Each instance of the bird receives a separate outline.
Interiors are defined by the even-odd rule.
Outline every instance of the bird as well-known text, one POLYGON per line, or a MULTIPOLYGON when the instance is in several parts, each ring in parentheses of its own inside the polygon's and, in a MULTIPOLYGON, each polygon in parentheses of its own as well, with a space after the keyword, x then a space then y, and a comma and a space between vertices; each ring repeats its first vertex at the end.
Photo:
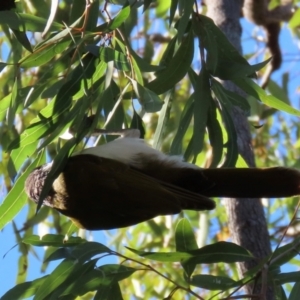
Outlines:
MULTIPOLYGON (((204 169, 190 163, 182 161, 180 157, 167 155, 153 148, 143 140, 129 135, 114 140, 99 146, 87 148, 68 158, 65 166, 62 171, 54 181, 50 190, 43 201, 43 205, 51 207, 70 218, 79 228, 90 230, 103 230, 127 227, 149 220, 157 216, 178 214, 183 210, 193 210, 198 211, 215 209, 216 203, 211 198, 215 197, 242 198, 273 198, 294 196, 300 194, 300 172, 295 169, 283 167, 261 168, 212 168, 204 169)), ((47 177, 52 167, 52 162, 36 168, 30 173, 25 182, 25 191, 30 199, 37 203, 47 177)))

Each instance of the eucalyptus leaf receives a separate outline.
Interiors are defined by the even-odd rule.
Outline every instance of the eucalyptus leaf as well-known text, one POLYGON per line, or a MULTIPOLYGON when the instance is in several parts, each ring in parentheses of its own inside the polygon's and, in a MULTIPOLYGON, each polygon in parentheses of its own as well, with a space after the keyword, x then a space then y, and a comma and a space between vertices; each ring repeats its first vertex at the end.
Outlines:
POLYGON ((222 276, 204 275, 195 275, 191 277, 190 284, 194 286, 195 286, 209 290, 227 290, 234 287, 239 285, 239 282, 237 282, 230 278, 222 276))
POLYGON ((159 95, 165 92, 175 86, 175 84, 179 82, 187 73, 189 69, 192 62, 194 52, 193 33, 191 29, 186 38, 182 40, 181 44, 179 48, 174 56, 170 61, 167 67, 163 71, 158 74, 157 78, 147 84, 146 88, 151 90, 159 95))
POLYGON ((30 236, 23 239, 23 243, 35 246, 44 247, 44 246, 63 247, 68 247, 75 246, 79 244, 86 243, 86 240, 79 237, 67 237, 63 235, 51 234, 47 234, 42 237, 35 235, 30 236))

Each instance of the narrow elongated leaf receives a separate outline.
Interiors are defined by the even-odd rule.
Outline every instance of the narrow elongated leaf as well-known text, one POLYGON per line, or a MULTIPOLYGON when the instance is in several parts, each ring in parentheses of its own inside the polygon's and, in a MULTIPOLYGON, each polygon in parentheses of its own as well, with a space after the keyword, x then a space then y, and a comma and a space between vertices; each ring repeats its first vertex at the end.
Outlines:
POLYGON ((149 252, 141 251, 126 247, 131 251, 143 257, 159 261, 168 262, 181 262, 182 260, 189 259, 194 263, 209 263, 224 262, 229 263, 241 261, 246 261, 252 258, 252 255, 244 248, 233 243, 225 242, 219 242, 201 248, 196 250, 192 250, 183 252, 149 252))
POLYGON ((272 256, 271 265, 280 266, 281 266, 289 261, 294 257, 298 255, 298 253, 300 250, 300 239, 299 237, 294 240, 294 241, 276 249, 272 256))
POLYGON ((140 103, 144 108, 146 112, 155 112, 159 111, 162 107, 163 103, 156 93, 149 89, 140 85, 136 81, 132 80, 131 83, 132 81, 133 88, 137 96, 140 103))
POLYGON ((240 107, 244 112, 248 117, 250 113, 250 106, 247 100, 243 97, 239 95, 224 88, 222 84, 220 84, 217 80, 213 79, 212 78, 212 83, 211 87, 218 99, 223 105, 227 105, 229 107, 232 105, 240 107))
MULTIPOLYGON (((51 294, 51 298, 49 299, 59 299, 60 297, 67 296, 74 298, 74 295, 77 295, 78 287, 81 283, 84 278, 91 272, 93 272, 96 266, 97 260, 98 259, 94 259, 87 262, 83 264, 76 261, 74 261, 74 265, 76 262, 76 264, 74 268, 69 274, 63 282, 56 288, 55 288, 51 294)), ((88 292, 92 290, 87 290, 84 292, 88 292)))
POLYGON ((286 103, 284 102, 272 95, 268 95, 265 90, 264 90, 255 83, 251 79, 247 78, 241 78, 237 79, 234 79, 234 83, 235 83, 248 94, 261 101, 268 106, 288 113, 292 115, 299 116, 300 116, 300 111, 290 106, 286 103))
POLYGON ((7 66, 7 63, 1 62, 0 63, 0 73, 1 73, 3 69, 7 66))
POLYGON ((4 294, 1 298, 3 300, 22 299, 26 299, 30 297, 34 296, 39 287, 41 286, 48 276, 49 275, 42 277, 37 279, 33 281, 25 282, 17 285, 4 294))
POLYGON ((288 22, 290 28, 293 29, 294 29, 300 25, 300 10, 297 9, 290 20, 289 23, 288 22))
POLYGON ((129 267, 123 265, 113 264, 108 264, 101 266, 97 269, 100 271, 107 277, 113 278, 114 281, 119 281, 129 277, 130 276, 135 272, 137 271, 137 269, 129 267))
POLYGON ((35 295, 34 300, 41 300, 45 299, 68 278, 78 265, 74 260, 66 259, 63 262, 58 265, 55 269, 43 282, 40 286, 35 295))
POLYGON ((108 285, 104 285, 100 284, 100 288, 99 286, 96 294, 94 298, 94 300, 108 300, 112 299, 117 300, 123 300, 123 299, 120 287, 118 283, 116 282, 112 282, 112 283, 108 285))
POLYGON ((207 65, 208 69, 211 74, 224 80, 231 80, 235 78, 254 76, 257 69, 262 68, 268 61, 264 62, 257 66, 251 66, 247 61, 229 41, 222 31, 214 24, 213 20, 203 15, 194 14, 192 19, 193 21, 193 29, 195 33, 200 39, 207 51, 207 65))
POLYGON ((30 52, 33 52, 31 45, 29 41, 25 32, 24 31, 20 31, 16 29, 12 29, 13 32, 17 39, 21 44, 24 48, 30 52))
POLYGON ((227 106, 223 106, 222 115, 228 135, 228 139, 226 145, 227 150, 226 157, 226 158, 222 166, 223 167, 234 167, 238 158, 238 154, 237 135, 236 130, 228 107, 227 106))
POLYGON ((17 101, 18 89, 18 79, 16 78, 14 83, 13 86, 10 101, 9 107, 7 111, 7 124, 10 129, 11 129, 15 120, 16 112, 18 105, 17 101))
POLYGON ((211 101, 212 101, 210 86, 209 75, 203 66, 200 73, 198 77, 196 75, 195 85, 193 85, 195 91, 194 96, 194 119, 193 142, 193 153, 196 160, 197 155, 202 151, 203 147, 207 123, 208 113, 211 101))
MULTIPOLYGON (((181 219, 178 223, 176 227, 175 234, 176 250, 177 252, 181 252, 198 249, 198 247, 193 230, 191 226, 191 225, 187 219, 181 219)), ((181 264, 184 269, 187 276, 190 277, 193 272, 194 272, 196 265, 195 263, 190 263, 189 260, 185 260, 181 262, 181 264)))
POLYGON ((129 71, 130 69, 130 65, 127 58, 123 53, 108 47, 101 47, 100 50, 100 59, 107 63, 111 61, 113 61, 116 68, 123 71, 129 71))
POLYGON ((169 21, 169 25, 170 27, 172 23, 177 9, 178 4, 178 0, 171 0, 170 12, 169 21))
MULTIPOLYGON (((43 263, 45 264, 50 262, 52 261, 65 259, 70 258, 68 259, 72 258, 71 255, 71 251, 69 247, 64 247, 66 248, 59 248, 57 249, 44 259, 43 263)), ((45 257, 47 255, 46 251, 45 253, 45 257)), ((48 249, 50 249, 49 247, 48 249)))
POLYGON ((44 247, 44 246, 63 247, 67 247, 76 246, 83 243, 86 243, 86 240, 79 237, 72 237, 72 236, 67 238, 63 235, 51 234, 47 234, 42 237, 38 236, 39 235, 34 235, 27 237, 25 237, 22 241, 23 243, 35 246, 44 247))
POLYGON ((292 289, 292 290, 288 299, 291 300, 297 300, 299 299, 300 291, 300 282, 296 282, 292 289))
POLYGON ((240 285, 238 284, 240 283, 235 281, 230 278, 222 276, 204 275, 196 275, 191 277, 190 284, 195 286, 209 290, 227 290, 231 288, 240 285))
POLYGON ((281 273, 274 275, 274 279, 281 284, 296 282, 300 282, 300 271, 294 271, 296 272, 281 273))
POLYGON ((193 116, 194 110, 194 94, 192 94, 189 99, 188 99, 184 108, 181 114, 181 116, 179 124, 177 131, 170 148, 170 154, 173 155, 181 155, 182 153, 182 141, 185 134, 191 122, 193 116))
MULTIPOLYGON (((24 31, 42 32, 46 25, 47 21, 48 20, 43 18, 35 16, 31 14, 18 13, 11 11, 0 11, 0 24, 6 24, 12 29, 14 29, 24 31)), ((50 29, 53 30, 61 30, 63 26, 57 22, 53 22, 51 25, 50 29)))
POLYGON ((72 249, 72 256, 81 261, 85 261, 91 259, 93 256, 104 253, 111 253, 112 251, 107 247, 102 244, 95 242, 90 242, 86 243, 83 243, 72 249))
POLYGON ((184 1, 183 2, 182 13, 178 22, 177 28, 178 34, 178 39, 180 42, 182 38, 186 31, 193 9, 194 1, 192 0, 186 0, 184 1))
POLYGON ((223 152, 223 136, 221 127, 217 117, 217 109, 215 104, 212 100, 211 103, 208 114, 207 125, 208 134, 210 143, 212 147, 212 158, 211 163, 209 167, 212 168, 216 168, 219 164, 221 160, 223 152))
POLYGON ((173 87, 186 75, 189 68, 192 62, 194 50, 193 35, 192 29, 190 30, 186 38, 182 40, 181 44, 179 48, 174 56, 171 60, 167 67, 163 71, 158 74, 157 78, 147 84, 146 87, 159 95, 165 92, 173 87))
POLYGON ((14 179, 17 174, 18 171, 24 163, 29 156, 30 158, 34 152, 35 154, 36 148, 37 150, 38 141, 36 141, 19 148, 13 150, 9 159, 8 166, 8 170, 10 177, 10 178, 14 179))
MULTIPOLYGON (((177 35, 175 35, 168 44, 165 50, 159 63, 160 66, 163 67, 169 66, 169 65, 171 62, 174 55, 175 48, 178 40, 177 35)), ((163 70, 163 69, 155 73, 158 75, 160 71, 161 73, 163 70)))
POLYGON ((108 23, 108 30, 112 31, 113 30, 120 27, 126 20, 129 17, 130 13, 130 7, 129 5, 125 7, 124 7, 116 16, 112 21, 108 23))
POLYGON ((161 144, 165 127, 166 125, 167 127, 167 123, 169 120, 170 112, 172 105, 172 93, 173 92, 169 91, 164 99, 164 103, 159 115, 158 121, 154 136, 153 143, 153 147, 157 149, 159 149, 161 144))
POLYGON ((70 40, 62 40, 54 44, 46 45, 37 49, 31 54, 21 59, 19 63, 22 68, 27 68, 40 66, 45 64, 50 61, 53 57, 65 51, 70 51, 71 49, 69 46, 71 42, 70 40))
POLYGON ((179 252, 184 252, 186 251, 198 249, 198 247, 193 230, 191 226, 191 225, 187 219, 183 218, 178 223, 176 227, 175 233, 176 251, 179 252))

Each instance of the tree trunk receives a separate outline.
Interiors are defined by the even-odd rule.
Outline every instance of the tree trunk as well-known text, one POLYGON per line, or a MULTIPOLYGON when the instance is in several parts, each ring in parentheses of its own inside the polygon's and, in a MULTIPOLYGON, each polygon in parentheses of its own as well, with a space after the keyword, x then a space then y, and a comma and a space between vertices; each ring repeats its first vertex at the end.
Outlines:
MULTIPOLYGON (((271 253, 269 235, 262 205, 260 199, 227 199, 226 203, 226 207, 228 218, 229 227, 233 241, 249 250, 259 260, 251 260, 253 261, 238 264, 240 276, 257 264, 257 262, 271 253)), ((241 27, 239 21, 241 15, 243 0, 210 0, 205 2, 208 8, 208 16, 213 19, 215 23, 224 33, 232 44, 241 52, 241 27)), ((251 136, 247 119, 243 113, 239 108, 234 107, 231 115, 233 119, 237 133, 239 152, 251 168, 255 166, 254 155, 252 150, 251 141, 251 136)), ((246 285, 246 294, 258 294, 262 292, 262 287, 257 285, 253 290, 253 285, 246 285)), ((267 288, 266 296, 262 295, 262 298, 270 300, 274 299, 274 295, 271 287, 267 288)), ((230 90, 241 93, 231 82, 224 82, 225 87, 230 90)))

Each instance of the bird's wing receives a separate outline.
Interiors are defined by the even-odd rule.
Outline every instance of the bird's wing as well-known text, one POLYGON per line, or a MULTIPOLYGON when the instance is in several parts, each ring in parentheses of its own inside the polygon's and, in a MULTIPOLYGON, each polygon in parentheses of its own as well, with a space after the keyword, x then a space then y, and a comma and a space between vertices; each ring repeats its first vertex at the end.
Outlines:
POLYGON ((138 223, 152 218, 159 215, 177 214, 183 209, 193 209, 197 210, 212 209, 215 203, 210 199, 200 195, 160 181, 128 166, 120 162, 113 160, 90 155, 79 155, 70 158, 64 171, 54 184, 58 185, 55 189, 62 197, 57 197, 57 199, 68 198, 66 206, 67 210, 59 210, 63 213, 74 219, 78 220, 82 215, 86 216, 85 221, 92 224, 83 224, 82 220, 79 221, 83 227, 90 229, 99 229, 123 227, 138 223))

